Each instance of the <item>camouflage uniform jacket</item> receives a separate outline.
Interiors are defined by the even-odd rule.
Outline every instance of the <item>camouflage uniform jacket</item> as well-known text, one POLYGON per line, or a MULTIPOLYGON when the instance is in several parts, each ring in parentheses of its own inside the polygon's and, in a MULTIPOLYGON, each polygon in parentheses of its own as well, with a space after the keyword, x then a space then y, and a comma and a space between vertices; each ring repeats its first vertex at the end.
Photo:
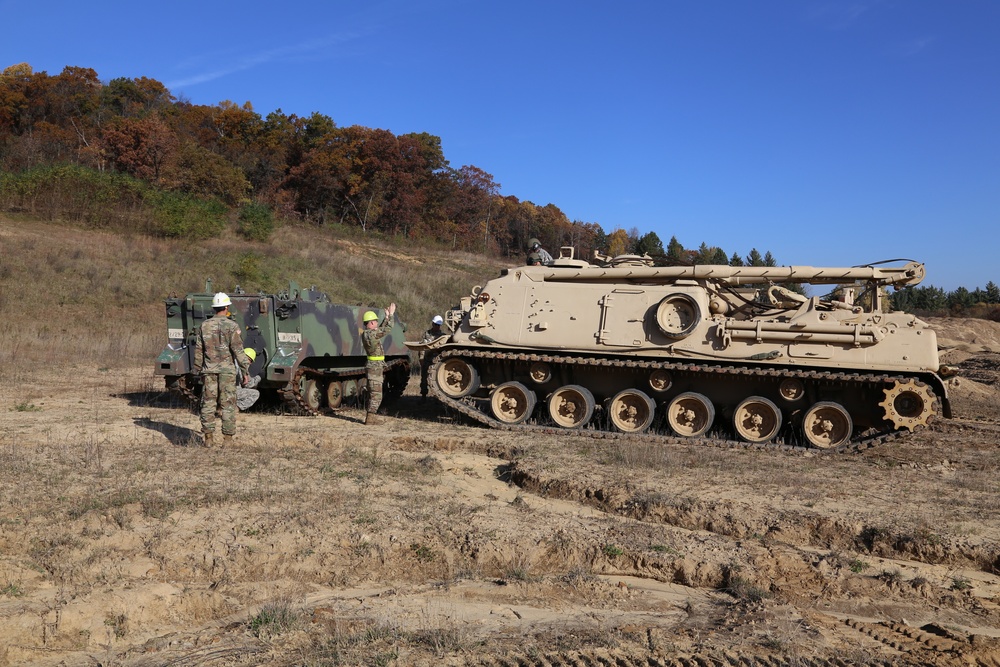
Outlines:
POLYGON ((527 265, 538 265, 549 266, 553 264, 554 260, 550 254, 544 248, 539 248, 529 253, 527 260, 527 265))
POLYGON ((423 336, 419 342, 422 344, 426 344, 432 342, 442 336, 445 335, 444 332, 440 326, 436 328, 432 327, 424 332, 423 336))
POLYGON ((250 359, 243 351, 244 347, 240 328, 236 322, 226 317, 217 315, 203 322, 195 350, 194 367, 195 371, 204 374, 216 374, 236 375, 234 360, 245 375, 249 373, 250 359))
POLYGON ((392 327, 392 318, 386 317, 376 329, 364 329, 361 336, 363 346, 366 352, 368 359, 367 366, 384 365, 384 358, 385 354, 382 342, 382 340, 390 331, 392 327))

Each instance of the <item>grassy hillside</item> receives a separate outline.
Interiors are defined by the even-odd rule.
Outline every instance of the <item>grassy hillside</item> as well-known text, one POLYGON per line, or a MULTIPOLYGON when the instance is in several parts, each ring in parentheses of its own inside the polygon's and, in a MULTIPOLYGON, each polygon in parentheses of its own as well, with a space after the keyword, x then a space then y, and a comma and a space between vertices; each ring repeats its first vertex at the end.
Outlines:
POLYGON ((334 302, 384 307, 394 300, 414 339, 425 329, 431 316, 454 304, 474 286, 496 276, 503 263, 477 255, 403 246, 376 237, 346 236, 314 227, 284 226, 266 243, 246 241, 234 235, 196 243, 90 230, 60 224, 0 215, 0 319, 0 379, 25 381, 36 364, 64 364, 87 368, 106 368, 151 363, 165 343, 164 298, 204 289, 206 279, 212 279, 214 290, 231 291, 238 285, 248 292, 273 292, 287 288, 289 280, 325 291, 334 302))

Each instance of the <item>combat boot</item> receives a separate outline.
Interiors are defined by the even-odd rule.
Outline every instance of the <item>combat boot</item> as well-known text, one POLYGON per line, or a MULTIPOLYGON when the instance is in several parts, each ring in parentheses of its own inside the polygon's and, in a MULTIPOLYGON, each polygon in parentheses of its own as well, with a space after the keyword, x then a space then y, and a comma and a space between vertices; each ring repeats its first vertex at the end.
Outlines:
POLYGON ((365 425, 376 425, 380 422, 380 418, 377 414, 372 412, 366 413, 365 425))
POLYGON ((234 435, 228 434, 223 434, 223 446, 231 446, 234 441, 234 435))
POLYGON ((205 447, 208 448, 212 447, 214 442, 214 432, 203 432, 203 442, 205 447))

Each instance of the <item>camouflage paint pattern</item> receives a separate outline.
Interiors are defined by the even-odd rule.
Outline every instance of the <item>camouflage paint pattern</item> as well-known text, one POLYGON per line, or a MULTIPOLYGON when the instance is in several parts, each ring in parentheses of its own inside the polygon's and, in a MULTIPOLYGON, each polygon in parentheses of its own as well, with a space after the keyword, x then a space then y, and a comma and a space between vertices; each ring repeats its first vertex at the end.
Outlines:
POLYGON ((203 375, 204 380, 200 418, 203 433, 214 433, 216 410, 221 414, 222 424, 222 434, 227 435, 236 435, 237 387, 235 373, 208 373, 203 375))
MULTIPOLYGON (((260 390, 283 388, 294 376, 300 365, 317 369, 354 370, 363 375, 368 360, 360 336, 363 329, 362 317, 365 310, 374 310, 382 320, 385 310, 331 303, 326 294, 313 289, 302 289, 292 281, 287 291, 277 294, 245 294, 238 291, 227 292, 232 301, 230 312, 243 331, 244 346, 255 350, 257 355, 250 367, 250 375, 261 375, 260 390)), ((155 374, 165 376, 169 380, 192 373, 195 342, 201 323, 213 315, 211 304, 214 293, 209 284, 204 292, 165 300, 168 342, 156 360, 155 374)), ((383 342, 387 361, 397 358, 410 358, 405 344, 405 325, 396 316, 383 342)))

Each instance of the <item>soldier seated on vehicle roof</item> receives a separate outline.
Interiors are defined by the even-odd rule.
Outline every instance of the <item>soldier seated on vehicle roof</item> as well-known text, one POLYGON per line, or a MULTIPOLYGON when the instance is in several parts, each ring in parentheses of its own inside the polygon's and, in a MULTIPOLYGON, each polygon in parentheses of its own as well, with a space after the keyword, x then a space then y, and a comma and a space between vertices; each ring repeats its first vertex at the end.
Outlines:
POLYGON ((554 262, 553 257, 543 248, 542 248, 538 239, 533 238, 528 241, 529 252, 527 259, 527 265, 532 266, 536 265, 551 266, 554 262))

